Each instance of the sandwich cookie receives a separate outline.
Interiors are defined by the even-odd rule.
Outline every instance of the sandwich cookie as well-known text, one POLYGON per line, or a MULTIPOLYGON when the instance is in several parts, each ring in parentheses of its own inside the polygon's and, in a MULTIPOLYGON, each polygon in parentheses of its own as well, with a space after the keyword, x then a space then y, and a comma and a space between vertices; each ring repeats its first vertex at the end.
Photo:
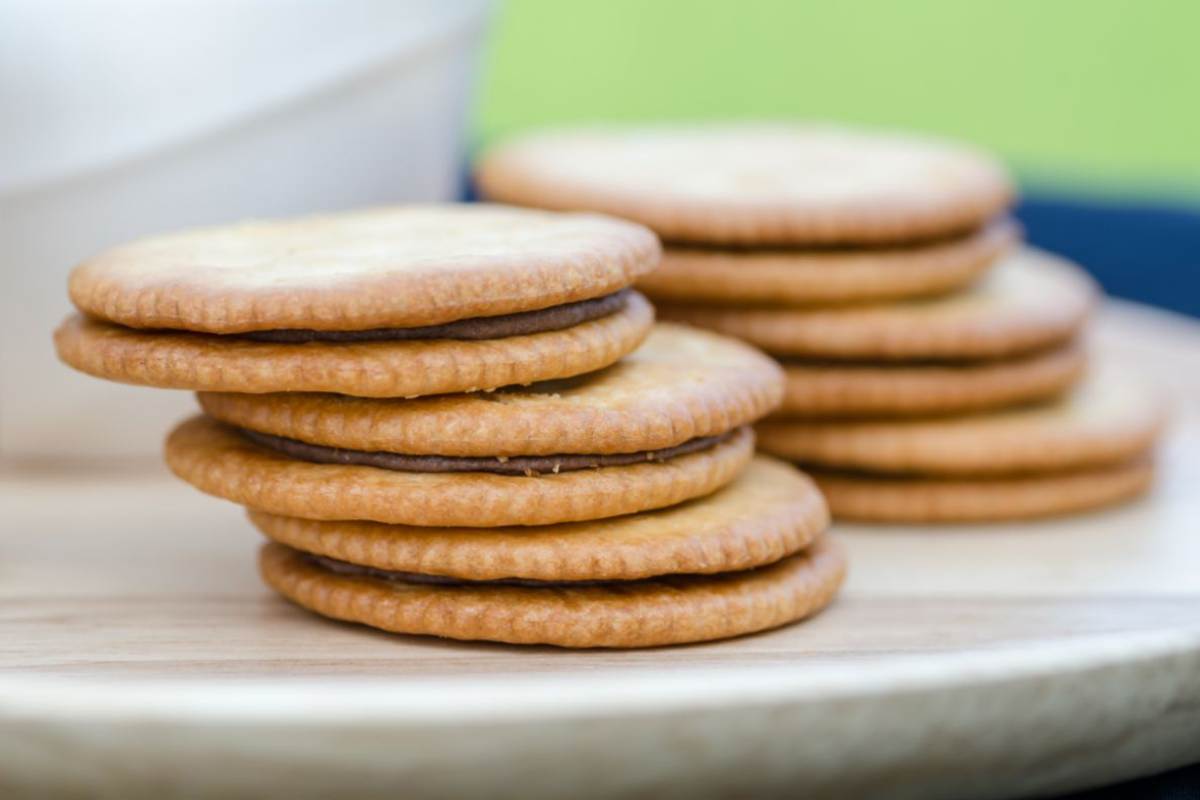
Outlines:
POLYGON ((936 298, 875 305, 811 309, 749 309, 659 304, 661 318, 685 322, 746 340, 775 355, 813 358, 863 360, 962 360, 1009 357, 1064 343, 1080 330, 1098 295, 1094 283, 1080 267, 1041 251, 1025 248, 1002 260, 980 281, 963 292, 936 298))
POLYGON ((742 246, 795 246, 883 244, 946 237, 971 231, 1001 213, 1011 202, 1013 190, 1009 175, 993 158, 972 149, 926 138, 867 132, 829 125, 732 123, 550 132, 514 140, 486 152, 477 169, 477 180, 483 194, 495 200, 554 209, 591 209, 642 222, 669 241, 742 246))
POLYGON ((399 633, 428 635, 465 640, 486 640, 516 644, 544 644, 576 648, 664 646, 732 637, 786 625, 815 613, 830 602, 843 581, 846 565, 842 547, 823 536, 805 551, 756 569, 709 575, 673 575, 621 582, 563 582, 510 584, 491 582, 430 581, 407 573, 394 573, 313 556, 277 543, 266 544, 260 554, 260 571, 267 583, 286 598, 321 615, 399 633))
POLYGON ((979 414, 926 419, 854 421, 768 421, 758 427, 760 447, 765 451, 806 465, 890 474, 955 475, 1016 474, 1085 468, 1127 461, 1149 451, 1161 431, 1166 412, 1153 392, 1122 370, 1110 366, 1098 368, 1082 383, 1058 401, 979 414))
POLYGON ((836 518, 899 522, 977 521, 1010 519, 1066 513, 1111 504, 1143 493, 1153 481, 1152 449, 1161 431, 1165 412, 1155 396, 1123 372, 1109 367, 1097 371, 1059 401, 983 414, 932 419, 859 422, 769 422, 759 428, 763 449, 807 465, 825 494, 836 518))
POLYGON ((201 394, 201 404, 212 416, 186 422, 169 438, 166 458, 177 474, 206 491, 271 513, 315 519, 361 519, 412 525, 488 527, 503 525, 535 525, 600 518, 666 506, 711 492, 732 480, 750 459, 753 439, 748 426, 779 404, 783 378, 774 362, 746 345, 708 333, 675 326, 661 326, 643 348, 612 368, 574 379, 485 394, 388 401, 305 394, 264 395, 201 394))
POLYGON ((653 310, 629 285, 656 265, 660 250, 653 234, 638 225, 592 215, 565 215, 499 207, 450 205, 402 207, 272 222, 260 222, 161 236, 120 247, 78 266, 70 278, 70 295, 82 314, 68 319, 55 334, 59 357, 82 371, 113 380, 171 388, 242 392, 325 391, 364 396, 408 396, 484 389, 570 376, 605 367, 636 347, 650 330, 653 310))
POLYGON ((665 250, 660 268, 642 278, 637 285, 654 300, 686 304, 793 306, 878 301, 939 294, 965 286, 980 277, 994 262, 1014 247, 1021 236, 1017 224, 1003 218, 960 237, 901 246, 852 249, 762 250, 730 250, 670 247, 665 250))

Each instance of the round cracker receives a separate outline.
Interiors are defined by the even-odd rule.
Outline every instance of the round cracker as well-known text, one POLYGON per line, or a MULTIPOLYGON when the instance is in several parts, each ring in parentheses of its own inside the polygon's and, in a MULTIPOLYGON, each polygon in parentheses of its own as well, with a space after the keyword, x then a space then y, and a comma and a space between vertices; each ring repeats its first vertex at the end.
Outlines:
POLYGON ((1008 220, 997 221, 963 237, 893 248, 809 250, 730 250, 666 248, 660 268, 641 278, 637 285, 653 299, 669 302, 732 305, 741 304, 779 306, 875 301, 932 295, 963 287, 978 278, 998 259, 1019 242, 1019 226, 1008 220))
POLYGON ((464 319, 529 311, 600 296, 619 290, 656 266, 660 248, 652 232, 636 224, 594 215, 567 215, 484 205, 443 205, 394 207, 202 229, 152 237, 112 249, 79 265, 69 277, 71 301, 86 314, 128 326, 225 333, 280 329, 341 331, 433 325, 464 319))
POLYGON ((75 315, 67 319, 54 334, 59 358, 78 370, 109 380, 163 388, 250 393, 289 392, 329 392, 366 397, 405 397, 480 390, 574 376, 607 367, 637 347, 653 327, 654 311, 644 298, 633 292, 622 311, 562 330, 491 340, 468 341, 448 340, 281 344, 195 333, 142 331, 75 315))
POLYGON ((991 157, 970 148, 931 139, 815 124, 721 123, 548 132, 511 141, 486 152, 477 169, 478 184, 486 196, 515 204, 557 209, 585 209, 605 212, 646 224, 667 240, 730 245, 814 245, 900 242, 944 236, 974 228, 1003 211, 1012 202, 1013 186, 1004 168, 991 157))
POLYGON ((768 564, 806 548, 829 524, 825 502, 809 478, 786 463, 760 456, 731 484, 706 497, 668 508, 610 519, 526 528, 430 528, 347 521, 313 521, 252 511, 249 519, 269 538, 299 550, 373 568, 478 581, 517 579, 548 581, 632 580, 668 574, 706 574, 744 570, 768 564))
POLYGON ((855 474, 814 471, 813 476, 826 497, 835 519, 899 523, 967 522, 999 521, 1058 515, 1099 508, 1131 499, 1146 492, 1153 483, 1154 469, 1150 459, 1137 459, 1105 467, 1013 477, 981 479, 895 478, 855 474))
POLYGON ((584 586, 430 585, 335 573, 318 565, 298 551, 276 543, 267 543, 260 552, 260 571, 265 581, 283 596, 305 608, 331 618, 363 624, 397 633, 428 635, 464 640, 486 640, 516 644, 543 644, 580 648, 607 647, 650 647, 727 638, 778 627, 810 616, 831 602, 844 578, 847 563, 842 547, 824 537, 806 551, 754 570, 703 576, 677 576, 631 582, 584 586))
POLYGON ((608 369, 571 379, 487 394, 447 395, 410 400, 369 400, 325 394, 282 393, 278 394, 200 393, 200 404, 209 415, 238 427, 321 445, 354 450, 467 457, 629 453, 670 448, 695 438, 718 435, 760 418, 778 405, 783 388, 779 366, 755 349, 729 338, 683 326, 659 325, 636 351, 608 369))
POLYGON ((166 461, 176 475, 205 492, 260 510, 281 515, 322 520, 366 520, 403 525, 481 527, 536 525, 596 519, 664 507, 710 493, 732 481, 753 457, 753 435, 746 427, 709 449, 660 462, 529 477, 473 473, 412 473, 360 466, 319 464, 292 459, 254 444, 223 424, 201 415, 185 421, 172 432, 166 443, 166 461))
POLYGON ((934 298, 873 305, 809 309, 744 309, 658 304, 660 318, 688 323, 741 338, 776 355, 847 359, 967 359, 1009 356, 1045 348, 1073 337, 1082 327, 1098 293, 1094 283, 1081 268, 1048 253, 1025 248, 1001 260, 983 279, 964 292, 934 298))
POLYGON ((1068 345, 1013 358, 941 364, 858 364, 851 362, 784 362, 785 383, 784 399, 775 417, 804 419, 933 415, 981 411, 1051 398, 1067 390, 1083 376, 1087 359, 1083 348, 1077 344, 1068 345))
POLYGON ((1123 370, 1108 366, 1097 369, 1071 392, 1056 401, 981 414, 926 419, 855 421, 767 421, 758 427, 759 445, 764 451, 805 464, 872 472, 941 475, 981 475, 1060 470, 1102 465, 1127 460, 1153 446, 1164 422, 1164 407, 1155 393, 1123 370))

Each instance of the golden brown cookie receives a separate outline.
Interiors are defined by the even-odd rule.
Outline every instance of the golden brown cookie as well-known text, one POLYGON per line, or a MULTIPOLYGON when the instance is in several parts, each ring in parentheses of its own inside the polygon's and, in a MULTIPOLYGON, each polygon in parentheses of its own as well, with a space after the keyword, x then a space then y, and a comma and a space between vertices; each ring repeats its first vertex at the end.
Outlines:
POLYGON ((483 194, 493 199, 541 208, 598 210, 646 224, 668 240, 727 245, 814 245, 900 242, 945 236, 975 228, 1005 210, 1012 200, 1013 186, 1004 168, 988 155, 965 147, 931 139, 812 124, 721 123, 549 132, 512 140, 485 153, 476 175, 483 194))
POLYGON ((266 582, 286 598, 321 615, 400 633, 523 644, 546 644, 567 647, 649 647, 727 638, 781 626, 813 614, 831 602, 845 576, 845 556, 840 546, 824 537, 802 553, 754 570, 714 575, 677 576, 609 584, 528 586, 480 583, 445 585, 351 574, 332 570, 298 551, 276 543, 265 544, 260 555, 260 570, 266 582))
POLYGON ((68 282, 71 299, 87 315, 132 327, 170 329, 222 334, 283 329, 346 331, 394 327, 406 328, 541 309, 616 292, 656 266, 660 250, 653 233, 635 224, 593 215, 566 215, 484 205, 443 205, 383 208, 284 220, 254 222, 162 235, 118 247, 80 264, 68 282))
POLYGON ((175 474, 203 491, 260 510, 281 515, 324 520, 353 519, 419 526, 486 527, 547 524, 596 519, 664 507, 710 493, 733 480, 753 457, 753 435, 746 427, 708 448, 664 461, 528 477, 483 473, 408 472, 358 465, 313 463, 291 458, 251 442, 222 423, 200 415, 184 422, 171 433, 166 444, 166 461, 175 474))
POLYGON ((108 380, 167 388, 252 393, 295 391, 332 392, 367 397, 404 397, 455 392, 467 392, 572 376, 606 367, 637 347, 653 327, 654 309, 635 292, 620 312, 561 330, 483 341, 430 340, 426 341, 328 342, 285 344, 186 332, 141 331, 79 316, 69 317, 54 334, 59 358, 77 369, 108 380))
POLYGON ((853 362, 787 361, 783 364, 786 381, 784 399, 775 417, 803 419, 936 415, 985 410, 1050 398, 1065 391, 1083 376, 1087 358, 1079 344, 1070 344, 1011 358, 960 362, 907 364, 903 362, 866 364, 853 362))
POLYGON ((607 369, 579 377, 497 392, 429 397, 412 400, 368 400, 328 394, 281 393, 277 394, 203 393, 198 397, 206 413, 231 425, 311 443, 358 450, 467 457, 542 455, 565 453, 625 453, 669 448, 695 438, 717 435, 760 418, 778 405, 783 379, 776 363, 752 348, 733 339, 683 326, 659 325, 637 351, 607 369))
POLYGON ((1066 396, 1056 401, 979 414, 922 419, 855 421, 768 421, 758 427, 759 446, 765 451, 807 465, 872 472, 939 475, 986 475, 1073 469, 1127 461, 1150 448, 1160 433, 1165 413, 1158 396, 1126 371, 1103 365, 1066 396))
POLYGON ((964 236, 933 242, 886 248, 797 250, 734 250, 666 248, 660 268, 642 277, 637 285, 655 301, 698 304, 788 306, 888 300, 938 294, 970 284, 1019 241, 1019 226, 1008 220, 999 220, 964 236))
POLYGON ((921 478, 813 471, 813 476, 824 493, 834 516, 839 519, 897 523, 997 521, 1064 514, 1102 507, 1124 501, 1144 493, 1152 485, 1154 470, 1149 458, 1140 458, 1103 467, 1003 477, 979 478, 921 478))
POLYGON ((926 359, 955 360, 1010 356, 1052 346, 1073 337, 1082 326, 1098 294, 1094 283, 1078 266, 1039 250, 1023 249, 1002 260, 984 278, 965 292, 935 298, 859 306, 806 309, 744 309, 658 304, 660 318, 689 323, 741 338, 777 355, 843 359, 892 360, 926 359))
POLYGON ((805 548, 828 527, 828 512, 821 496, 809 478, 785 463, 760 456, 732 483, 709 496, 669 508, 603 520, 521 528, 433 528, 346 521, 314 521, 251 511, 250 520, 269 538, 299 550, 378 569, 481 581, 513 578, 548 581, 633 580, 668 574, 706 574, 743 570, 769 564, 805 548))

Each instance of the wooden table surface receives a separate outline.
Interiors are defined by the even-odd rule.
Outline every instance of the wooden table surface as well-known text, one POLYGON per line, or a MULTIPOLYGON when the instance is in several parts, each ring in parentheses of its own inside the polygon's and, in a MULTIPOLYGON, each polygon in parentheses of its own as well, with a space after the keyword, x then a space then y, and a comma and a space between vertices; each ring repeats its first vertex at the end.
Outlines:
POLYGON ((1175 418, 1162 455, 1163 476, 1152 497, 1115 510, 1037 523, 937 528, 836 526, 853 559, 851 577, 836 606, 809 623, 729 642, 641 652, 568 652, 399 637, 315 618, 266 592, 254 573, 257 537, 236 506, 203 496, 155 469, 117 472, 5 468, 0 486, 0 796, 41 796, 44 791, 126 797, 244 792, 299 797, 330 794, 545 796, 729 796, 784 791, 810 797, 997 797, 1080 788, 1200 760, 1200 325, 1135 306, 1114 304, 1103 312, 1094 340, 1104 354, 1133 362, 1173 396, 1175 418))

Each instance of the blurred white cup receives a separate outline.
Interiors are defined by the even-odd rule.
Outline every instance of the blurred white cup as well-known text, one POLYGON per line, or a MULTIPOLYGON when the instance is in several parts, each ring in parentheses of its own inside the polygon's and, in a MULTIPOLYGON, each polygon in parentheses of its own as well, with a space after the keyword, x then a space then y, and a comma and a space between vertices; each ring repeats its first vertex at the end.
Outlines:
POLYGON ((488 0, 45 0, 7 0, 0 4, 0 373, 0 459, 109 458, 157 454, 165 428, 194 404, 185 393, 118 386, 74 373, 55 360, 51 331, 70 310, 64 282, 72 265, 104 248, 142 235, 195 225, 405 201, 454 199, 460 191, 466 117, 478 54, 489 14, 488 0))

